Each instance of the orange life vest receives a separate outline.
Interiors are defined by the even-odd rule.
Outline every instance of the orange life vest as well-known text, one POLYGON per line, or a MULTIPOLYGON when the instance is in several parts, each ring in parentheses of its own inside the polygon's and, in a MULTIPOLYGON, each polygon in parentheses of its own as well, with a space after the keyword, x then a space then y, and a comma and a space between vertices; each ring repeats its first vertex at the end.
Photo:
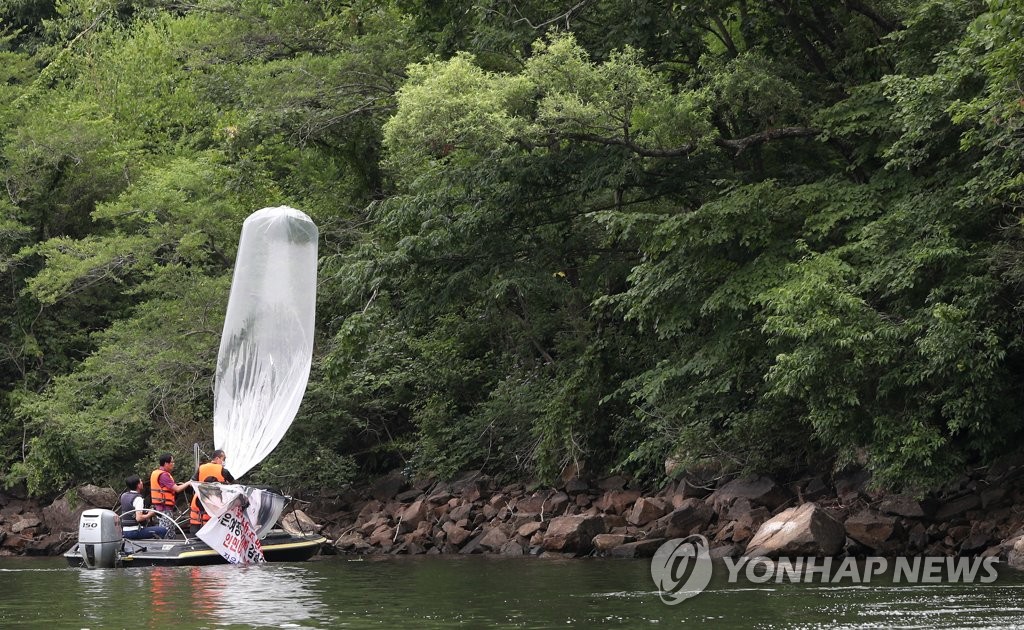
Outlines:
POLYGON ((173 509, 175 504, 175 494, 172 490, 164 488, 159 485, 159 477, 165 472, 162 468, 158 468, 151 473, 150 484, 151 502, 154 507, 161 506, 166 506, 170 509, 173 509))
POLYGON ((223 474, 223 465, 211 462, 202 464, 199 468, 197 477, 198 481, 203 482, 210 476, 216 477, 219 482, 223 483, 225 482, 225 478, 223 474))
POLYGON ((190 525, 201 526, 210 520, 210 515, 203 509, 201 507, 197 493, 193 498, 191 502, 190 517, 190 525))

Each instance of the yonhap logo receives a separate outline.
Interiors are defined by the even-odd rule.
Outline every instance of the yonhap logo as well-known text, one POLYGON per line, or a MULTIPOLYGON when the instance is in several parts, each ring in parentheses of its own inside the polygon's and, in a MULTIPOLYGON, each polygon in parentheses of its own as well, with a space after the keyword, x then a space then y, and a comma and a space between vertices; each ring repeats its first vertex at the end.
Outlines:
POLYGON ((703 591, 709 584, 712 574, 712 562, 710 557, 708 541, 704 536, 694 535, 686 538, 671 539, 660 546, 654 555, 651 565, 651 575, 655 584, 659 590, 659 596, 665 604, 674 605, 693 597, 703 591))
MULTIPOLYGON (((884 583, 899 584, 971 583, 990 584, 998 579, 998 557, 946 557, 940 556, 887 558, 883 557, 787 557, 743 556, 736 558, 727 556, 723 558, 729 585, 743 581, 750 584, 780 583, 871 584, 875 578, 884 583)), ((655 553, 650 566, 651 575, 663 602, 669 605, 678 604, 703 592, 710 582, 713 570, 707 539, 699 534, 688 537, 673 539, 662 544, 655 553)))

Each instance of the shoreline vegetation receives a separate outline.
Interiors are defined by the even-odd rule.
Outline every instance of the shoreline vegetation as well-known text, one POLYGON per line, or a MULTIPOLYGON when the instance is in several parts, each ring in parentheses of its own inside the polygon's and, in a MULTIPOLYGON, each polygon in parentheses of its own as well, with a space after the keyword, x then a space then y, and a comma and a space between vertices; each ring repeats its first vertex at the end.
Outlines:
MULTIPOLYGON (((452 480, 408 479, 398 470, 361 487, 305 502, 281 520, 286 530, 319 532, 330 538, 324 554, 498 554, 507 556, 574 557, 604 556, 626 558, 650 557, 665 540, 699 534, 708 538, 712 558, 767 556, 863 557, 930 556, 995 558, 1013 569, 1024 569, 1024 490, 1017 488, 1024 477, 1024 461, 1003 460, 920 497, 871 491, 869 473, 859 469, 831 476, 808 476, 784 485, 757 474, 708 483, 686 475, 657 491, 635 488, 621 475, 586 481, 570 473, 551 486, 521 482, 502 485, 478 471, 464 472, 452 480)), ((42 508, 30 500, 0 494, 0 555, 56 555, 67 549, 75 538, 78 514, 90 507, 111 507, 117 496, 112 489, 86 485, 42 508)))
POLYGON ((469 494, 446 481, 310 510, 350 550, 588 553, 595 540, 611 554, 647 548, 662 535, 699 528, 724 553, 745 550, 765 521, 786 511, 842 538, 839 554, 865 547, 980 554, 1016 535, 1017 490, 977 472, 1024 451, 1024 14, 1019 0, 595 2, 433 2, 381 0, 342 2, 23 0, 0 3, 0 180, 0 482, 25 491, 5 504, 3 549, 29 548, 68 531, 24 498, 84 500, 87 482, 117 488, 127 475, 152 469, 156 455, 214 448, 220 342, 244 220, 259 208, 284 204, 303 211, 318 227, 313 355, 304 395, 288 434, 246 478, 296 496, 376 478, 402 466, 444 481, 477 469, 503 480, 541 479, 545 485, 487 483, 469 494), (720 500, 732 479, 694 479, 696 489, 662 491, 666 458, 689 470, 704 464, 767 475, 768 494, 720 500), (794 470, 838 470, 855 464, 871 471, 871 486, 896 490, 939 488, 918 501, 844 490, 845 476, 793 479, 794 470), (556 481, 569 461, 653 484, 606 489, 599 478, 556 481))

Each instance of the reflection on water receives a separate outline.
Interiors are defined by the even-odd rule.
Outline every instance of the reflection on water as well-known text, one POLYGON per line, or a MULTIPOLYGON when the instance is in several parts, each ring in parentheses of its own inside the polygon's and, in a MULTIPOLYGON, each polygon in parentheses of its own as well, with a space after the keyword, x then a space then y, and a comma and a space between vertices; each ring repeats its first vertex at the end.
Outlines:
MULTIPOLYGON (((186 627, 204 628, 231 625, 278 628, 331 627, 331 618, 324 603, 320 599, 316 583, 323 578, 305 565, 267 565, 246 567, 218 565, 199 567, 157 567, 101 570, 67 569, 64 573, 76 577, 80 619, 99 627, 130 627, 132 618, 144 620, 143 626, 163 628, 171 621, 184 622, 186 627), (121 603, 125 616, 120 618, 111 616, 121 603)), ((5 627, 2 602, 0 598, 0 626, 5 627)))
POLYGON ((945 584, 915 585, 880 583, 867 586, 804 584, 728 584, 717 575, 707 591, 674 607, 663 604, 652 584, 647 561, 543 560, 534 558, 434 557, 337 557, 296 564, 91 570, 64 568, 59 559, 0 559, 0 628, 80 629, 131 628, 177 629, 378 627, 450 628, 603 626, 624 628, 707 624, 717 628, 792 628, 800 630, 902 628, 1024 628, 1024 575, 1011 572, 992 584, 945 584))
POLYGON ((185 569, 192 589, 193 610, 197 617, 223 623, 235 623, 253 626, 294 627, 303 622, 326 623, 329 619, 324 603, 318 599, 317 576, 306 568, 294 565, 269 565, 242 567, 227 565, 193 567, 185 569))

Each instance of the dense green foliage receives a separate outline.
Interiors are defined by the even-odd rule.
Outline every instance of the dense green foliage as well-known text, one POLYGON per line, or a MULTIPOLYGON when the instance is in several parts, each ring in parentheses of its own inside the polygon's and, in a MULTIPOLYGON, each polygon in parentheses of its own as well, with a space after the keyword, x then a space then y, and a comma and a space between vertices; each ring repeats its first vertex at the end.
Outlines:
POLYGON ((0 322, 0 481, 42 495, 147 470, 160 450, 187 456, 196 440, 211 450, 213 368, 241 220, 259 207, 288 204, 308 212, 322 232, 316 357, 307 398, 285 443, 251 477, 297 492, 336 488, 360 475, 401 467, 442 475, 473 467, 508 477, 551 479, 569 463, 659 481, 668 458, 688 469, 786 473, 864 462, 882 485, 919 488, 1014 450, 1024 419, 1024 173, 1024 5, 1018 0, 926 0, 622 2, 333 2, 26 0, 1 3, 0 168, 7 194, 0 200, 0 322))

